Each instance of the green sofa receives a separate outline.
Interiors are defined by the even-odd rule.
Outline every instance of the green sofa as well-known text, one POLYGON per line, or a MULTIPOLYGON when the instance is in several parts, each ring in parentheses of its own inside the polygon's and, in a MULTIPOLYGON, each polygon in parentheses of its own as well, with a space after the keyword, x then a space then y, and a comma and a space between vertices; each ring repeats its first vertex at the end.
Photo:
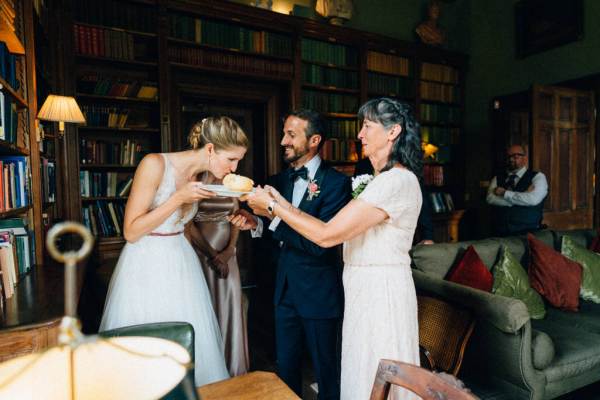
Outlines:
MULTIPOLYGON (((575 313, 558 310, 546 303, 547 315, 543 320, 531 320, 524 303, 519 300, 493 294, 443 280, 447 273, 468 246, 472 244, 488 269, 493 266, 499 254, 500 246, 507 246, 526 269, 528 265, 528 251, 526 237, 507 237, 455 243, 443 243, 426 246, 421 245, 413 248, 412 253, 414 282, 418 292, 431 295, 471 310, 477 316, 477 324, 465 355, 462 377, 469 380, 476 379, 478 383, 499 389, 511 398, 536 400, 554 398, 600 380, 600 305, 580 300, 580 310, 575 313)), ((536 238, 559 250, 562 236, 567 234, 586 247, 597 233, 591 230, 554 231, 545 230, 535 233, 536 238)))

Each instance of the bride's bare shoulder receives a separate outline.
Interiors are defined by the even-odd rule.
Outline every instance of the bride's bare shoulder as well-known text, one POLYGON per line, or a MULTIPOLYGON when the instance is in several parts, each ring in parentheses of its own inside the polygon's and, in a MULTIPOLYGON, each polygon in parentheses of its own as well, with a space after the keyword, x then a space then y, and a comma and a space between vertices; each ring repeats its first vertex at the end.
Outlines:
POLYGON ((165 161, 161 154, 157 153, 151 153, 145 156, 144 156, 136 170, 136 175, 142 174, 146 176, 158 176, 162 177, 165 165, 165 161))

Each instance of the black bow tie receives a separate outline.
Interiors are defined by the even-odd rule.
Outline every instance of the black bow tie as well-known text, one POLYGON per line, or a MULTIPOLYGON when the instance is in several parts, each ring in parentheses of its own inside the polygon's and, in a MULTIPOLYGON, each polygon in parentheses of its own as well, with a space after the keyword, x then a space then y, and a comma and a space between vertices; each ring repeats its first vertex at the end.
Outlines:
POLYGON ((289 176, 291 181, 293 182, 299 177, 305 180, 307 180, 308 175, 308 171, 306 167, 302 166, 304 167, 302 167, 298 169, 292 169, 290 170, 290 174, 289 176))

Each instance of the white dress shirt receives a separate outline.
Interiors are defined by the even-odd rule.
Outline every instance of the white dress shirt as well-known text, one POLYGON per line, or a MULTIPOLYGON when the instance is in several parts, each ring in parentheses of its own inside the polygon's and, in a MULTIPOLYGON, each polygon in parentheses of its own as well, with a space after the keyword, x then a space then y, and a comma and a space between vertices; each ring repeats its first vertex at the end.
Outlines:
MULTIPOLYGON (((499 196, 494 193, 495 190, 498 186, 497 177, 492 178, 488 190, 486 199, 489 205, 512 207, 513 205, 520 206, 535 206, 542 202, 548 193, 548 185, 547 180, 544 174, 539 171, 532 179, 532 184, 529 191, 523 192, 518 192, 510 190, 506 190, 503 196, 499 196)), ((516 178, 514 184, 514 188, 527 171, 527 167, 523 167, 515 172, 509 174, 516 174, 516 178)))
MULTIPOLYGON (((297 208, 301 202, 308 187, 308 179, 312 180, 321 164, 322 161, 319 155, 316 155, 303 166, 307 168, 307 179, 305 179, 298 177, 294 183, 292 199, 292 205, 297 208)), ((251 236, 254 238, 262 236, 263 230, 263 223, 261 219, 257 218, 257 228, 251 231, 251 236)), ((268 230, 275 231, 281 220, 279 217, 275 217, 269 225, 268 230)))

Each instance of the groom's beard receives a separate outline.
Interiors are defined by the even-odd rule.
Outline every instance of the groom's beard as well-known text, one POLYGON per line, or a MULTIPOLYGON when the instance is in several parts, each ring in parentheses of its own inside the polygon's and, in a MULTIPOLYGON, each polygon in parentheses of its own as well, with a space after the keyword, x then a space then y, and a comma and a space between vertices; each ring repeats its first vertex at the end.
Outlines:
POLYGON ((284 155, 284 161, 289 164, 295 163, 298 160, 309 152, 309 148, 308 143, 302 148, 291 146, 285 146, 285 150, 290 149, 293 150, 289 156, 284 155))

